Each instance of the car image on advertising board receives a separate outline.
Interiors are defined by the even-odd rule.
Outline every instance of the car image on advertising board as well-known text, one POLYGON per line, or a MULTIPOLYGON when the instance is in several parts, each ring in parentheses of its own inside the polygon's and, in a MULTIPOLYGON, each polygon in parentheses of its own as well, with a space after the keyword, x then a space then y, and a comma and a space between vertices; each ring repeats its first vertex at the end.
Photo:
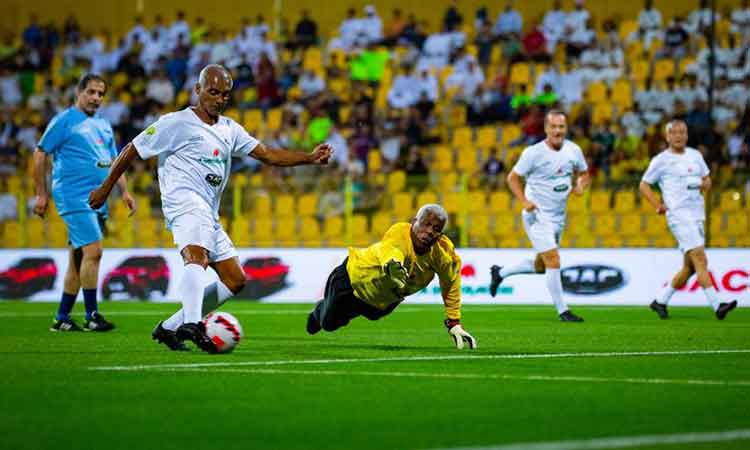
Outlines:
POLYGON ((280 258, 271 256, 265 257, 251 257, 246 259, 242 264, 242 268, 246 276, 246 284, 242 291, 236 295, 236 298, 247 299, 259 299, 269 295, 282 289, 287 285, 286 280, 289 273, 289 266, 283 263, 280 258))
POLYGON ((134 256, 126 258, 116 267, 107 273, 103 279, 101 291, 103 299, 112 299, 116 297, 122 299, 135 299, 148 300, 154 292, 164 297, 167 293, 169 284, 170 272, 168 265, 164 257, 160 255, 152 256, 134 256))
POLYGON ((6 269, 0 272, 0 298, 12 299, 16 299, 33 295, 38 292, 53 289, 57 275, 57 267, 53 258, 43 257, 26 257, 19 260, 14 264, 6 269))

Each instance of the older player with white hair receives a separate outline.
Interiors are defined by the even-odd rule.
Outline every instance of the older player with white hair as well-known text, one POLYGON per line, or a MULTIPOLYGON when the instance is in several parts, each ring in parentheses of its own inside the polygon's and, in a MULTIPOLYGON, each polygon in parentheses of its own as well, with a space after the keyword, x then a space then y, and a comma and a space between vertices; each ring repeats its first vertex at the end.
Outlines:
POLYGON ((528 259, 515 266, 491 266, 490 294, 494 297, 499 286, 505 278, 519 274, 545 273, 548 291, 557 310, 560 320, 566 322, 583 322, 582 318, 572 313, 562 298, 562 286, 560 270, 560 258, 558 248, 562 232, 565 226, 567 201, 570 194, 582 195, 590 183, 587 165, 580 146, 566 139, 567 128, 565 112, 551 110, 545 116, 546 139, 524 149, 518 161, 508 176, 509 187, 523 207, 522 216, 525 231, 537 254, 534 260, 528 259), (521 178, 525 178, 525 190, 522 185, 521 178))
POLYGON ((232 157, 247 155, 267 164, 278 166, 290 166, 306 164, 327 164, 332 152, 328 143, 317 146, 312 153, 269 148, 248 134, 244 128, 231 119, 221 115, 231 99, 233 81, 228 71, 220 65, 208 65, 200 72, 199 79, 194 88, 198 99, 197 105, 163 116, 126 146, 117 158, 107 179, 90 195, 89 204, 96 209, 105 202, 115 182, 134 160, 158 156, 158 174, 164 217, 185 264, 183 277, 177 289, 181 297, 183 308, 158 325, 151 336, 173 350, 185 350, 183 340, 191 340, 204 351, 215 352, 213 342, 209 339, 201 322, 202 317, 242 290, 246 281, 233 244, 219 221, 219 208, 222 193, 228 182, 232 157), (216 271, 220 280, 206 287, 204 280, 206 269, 209 265, 216 271))
POLYGON ((704 245, 704 232, 705 210, 703 194, 711 188, 709 169, 700 152, 687 146, 688 130, 686 123, 681 120, 672 120, 665 127, 666 136, 669 147, 654 157, 650 163, 640 183, 640 194, 655 208, 657 213, 666 215, 668 225, 684 255, 682 268, 664 288, 659 297, 650 304, 650 308, 662 319, 668 319, 667 304, 676 290, 682 288, 693 274, 697 274, 698 281, 717 318, 722 321, 729 312, 737 306, 737 300, 726 303, 720 302, 709 275, 704 245), (658 184, 662 194, 663 202, 650 187, 654 184, 658 184))
POLYGON ((421 207, 413 221, 394 224, 386 233, 382 240, 364 249, 350 248, 348 257, 329 274, 323 297, 308 316, 306 331, 311 335, 323 330, 332 332, 348 324, 352 319, 362 316, 370 320, 377 320, 391 313, 405 298, 425 288, 438 275, 446 314, 444 323, 456 347, 461 349, 466 345, 471 349, 476 348, 476 340, 461 326, 461 262, 450 239, 443 234, 448 218, 446 211, 438 204, 428 204, 421 207))

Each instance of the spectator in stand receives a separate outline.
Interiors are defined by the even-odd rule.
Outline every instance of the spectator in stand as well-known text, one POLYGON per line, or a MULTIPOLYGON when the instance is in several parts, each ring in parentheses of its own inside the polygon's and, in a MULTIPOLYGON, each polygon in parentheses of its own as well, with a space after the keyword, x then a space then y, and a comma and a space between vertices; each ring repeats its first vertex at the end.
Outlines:
POLYGON ((481 166, 482 181, 486 188, 490 190, 497 190, 502 189, 505 169, 505 164, 499 156, 499 150, 496 146, 490 149, 488 158, 481 166))
POLYGON ((523 20, 521 14, 513 8, 513 4, 512 0, 507 0, 505 8, 499 15, 493 28, 493 35, 499 40, 519 39, 520 37, 523 25, 523 20))
POLYGON ((661 36, 662 18, 660 11, 653 6, 653 0, 645 0, 643 9, 639 12, 638 19, 638 28, 627 38, 628 42, 632 42, 638 40, 643 43, 644 49, 648 50, 653 40, 657 39, 661 36))
MULTIPOLYGON (((712 13, 708 0, 699 0, 699 7, 689 14, 685 28, 690 35, 698 33, 705 34, 709 31, 712 13)), ((717 24, 720 21, 721 17, 718 12, 714 12, 714 17, 717 24)))
POLYGON ((485 21, 478 27, 474 43, 477 48, 477 58, 479 63, 483 70, 486 70, 491 61, 492 51, 494 40, 492 33, 491 23, 489 21, 485 21))
POLYGON ((301 13, 301 18, 296 25, 295 30, 294 39, 292 47, 295 48, 300 47, 305 49, 310 46, 319 44, 318 25, 310 16, 308 9, 303 9, 301 13))
POLYGON ((278 84, 274 65, 265 53, 262 53, 256 71, 256 83, 258 105, 265 111, 280 104, 282 99, 278 84))
POLYGON ((444 14, 443 21, 443 29, 448 31, 452 31, 458 29, 462 24, 463 20, 462 16, 458 10, 458 0, 452 0, 450 5, 444 14))
POLYGON ((395 46, 401 37, 407 23, 400 8, 394 8, 392 11, 392 17, 387 23, 385 29, 383 44, 389 46, 395 46))
POLYGON ((417 82, 415 78, 411 74, 411 67, 403 65, 401 69, 402 71, 394 80, 389 91, 387 96, 388 104, 391 108, 400 109, 405 109, 415 104, 418 98, 416 90, 417 82))
POLYGON ((528 32, 524 34, 521 41, 524 53, 527 59, 537 62, 541 62, 548 63, 550 60, 550 56, 548 52, 544 34, 540 26, 535 21, 528 32))
POLYGON ((184 11, 178 10, 176 14, 176 19, 170 26, 167 33, 167 45, 170 50, 174 50, 178 47, 190 47, 191 32, 190 28, 186 20, 184 11))
POLYGON ((404 171, 411 176, 423 176, 429 174, 429 170, 425 161, 417 145, 411 145, 409 148, 408 155, 404 165, 404 171))
POLYGON ((657 57, 666 58, 671 58, 678 61, 687 54, 689 40, 690 36, 685 26, 681 17, 675 16, 671 25, 665 30, 663 48, 657 53, 657 57))
POLYGON ((734 9, 731 13, 731 19, 730 32, 740 36, 740 46, 746 47, 746 46, 750 45, 750 0, 742 0, 741 7, 734 9))
POLYGON ((313 97, 314 97, 321 93, 325 90, 325 83, 323 79, 318 76, 313 70, 306 70, 298 81, 300 90, 302 94, 302 100, 306 101, 313 97))
POLYGON ((542 24, 542 28, 547 46, 547 52, 551 55, 555 53, 557 43, 565 37, 566 29, 567 14, 562 9, 561 4, 561 0, 554 0, 552 8, 545 14, 542 24))
POLYGON ((125 39, 128 46, 132 46, 138 43, 144 44, 149 38, 150 34, 146 28, 143 23, 143 17, 139 15, 134 18, 134 24, 132 28, 127 32, 125 39))
POLYGON ((170 104, 174 101, 175 93, 174 86, 168 78, 164 70, 162 68, 156 72, 155 76, 148 81, 146 89, 146 95, 148 99, 157 102, 161 107, 170 104))

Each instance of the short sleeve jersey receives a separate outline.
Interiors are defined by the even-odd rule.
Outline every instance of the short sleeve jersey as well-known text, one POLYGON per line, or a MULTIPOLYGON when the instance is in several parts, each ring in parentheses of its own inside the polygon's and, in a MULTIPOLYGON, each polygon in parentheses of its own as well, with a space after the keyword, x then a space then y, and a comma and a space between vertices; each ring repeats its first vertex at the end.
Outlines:
POLYGON ((669 150, 664 150, 652 159, 642 179, 646 183, 659 185, 667 211, 667 220, 671 222, 705 220, 705 209, 703 196, 701 192, 702 178, 709 175, 710 171, 701 153, 695 149, 687 147, 683 153, 676 153, 669 150))
MULTIPOLYGON (((39 148, 53 157, 52 180, 52 195, 58 211, 61 215, 92 210, 88 205, 89 194, 101 184, 108 174, 113 160, 117 154, 117 149, 114 134, 110 124, 98 115, 90 116, 75 107, 70 107, 55 116, 48 125, 38 144, 39 148)), ((107 210, 106 203, 98 211, 106 216, 107 210)))
POLYGON ((525 197, 537 206, 540 215, 545 218, 557 222, 564 222, 568 196, 569 196, 572 188, 572 177, 575 172, 586 172, 588 168, 582 151, 578 145, 568 140, 564 140, 562 147, 558 150, 551 149, 544 140, 525 149, 513 169, 517 174, 525 178, 525 197))
POLYGON ((221 197, 229 177, 232 157, 250 154, 259 142, 249 134, 238 124, 229 118, 221 116, 215 125, 210 125, 202 121, 190 107, 180 111, 164 115, 159 120, 139 134, 132 142, 142 159, 158 156, 158 174, 163 213, 168 224, 181 215, 197 208, 210 213, 217 221, 221 197))

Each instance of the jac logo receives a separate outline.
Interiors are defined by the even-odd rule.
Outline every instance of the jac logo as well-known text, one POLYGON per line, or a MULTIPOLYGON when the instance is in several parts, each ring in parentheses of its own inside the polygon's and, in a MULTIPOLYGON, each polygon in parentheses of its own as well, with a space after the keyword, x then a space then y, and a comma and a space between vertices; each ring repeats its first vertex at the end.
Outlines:
MULTIPOLYGON (((734 293, 746 291, 750 290, 750 271, 739 269, 732 269, 720 274, 717 280, 713 272, 709 271, 709 276, 714 287, 718 291, 725 291, 734 293)), ((683 291, 693 292, 701 288, 699 281, 695 277, 678 291, 683 291)))
POLYGON ((626 284, 626 279, 624 271, 615 267, 598 264, 583 264, 564 268, 561 273, 563 288, 566 292, 579 295, 594 295, 601 294, 613 291, 622 287, 626 284))
POLYGON ((213 174, 207 174, 205 178, 208 184, 214 187, 218 187, 222 182, 223 181, 223 177, 213 174))
POLYGON ((476 270, 473 265, 469 264, 465 264, 461 269, 460 273, 461 277, 472 277, 476 276, 476 270))

